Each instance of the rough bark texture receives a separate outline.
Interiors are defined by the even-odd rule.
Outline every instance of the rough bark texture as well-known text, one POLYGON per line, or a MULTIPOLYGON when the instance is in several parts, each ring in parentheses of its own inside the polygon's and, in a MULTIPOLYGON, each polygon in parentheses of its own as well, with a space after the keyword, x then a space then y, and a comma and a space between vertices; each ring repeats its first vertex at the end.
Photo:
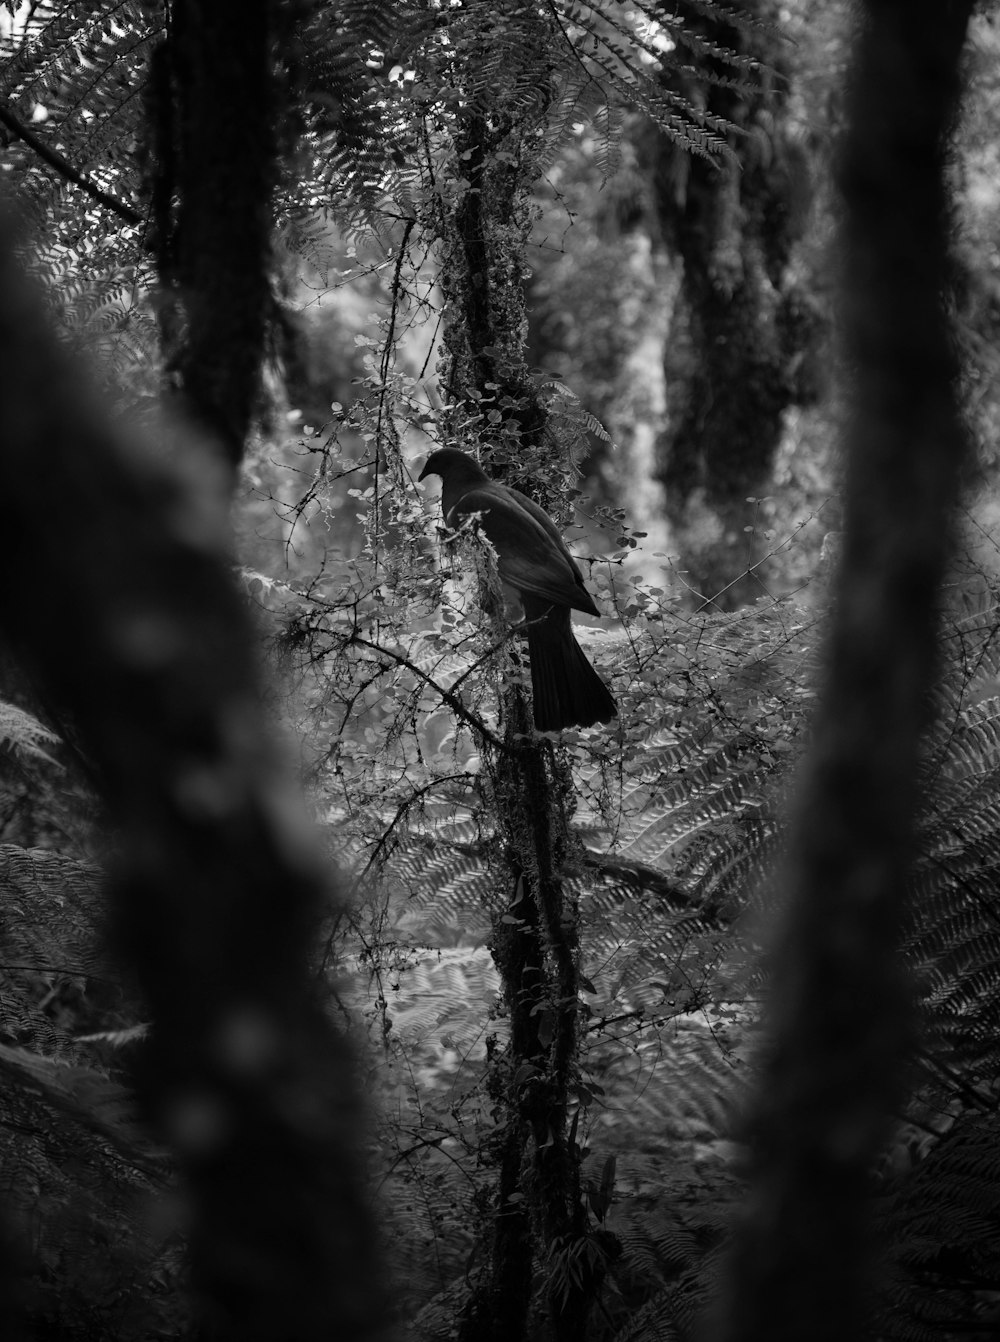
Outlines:
POLYGON ((485 114, 473 113, 454 149, 468 182, 454 213, 450 234, 452 263, 442 272, 441 283, 452 312, 442 334, 452 357, 448 391, 454 399, 476 394, 481 406, 498 412, 497 433, 514 433, 516 449, 539 449, 547 421, 528 373, 525 354, 526 318, 523 293, 524 249, 529 224, 522 175, 516 161, 523 153, 523 133, 505 117, 492 129, 485 114))
POLYGON ((959 87, 959 64, 971 1, 867 0, 856 56, 840 173, 846 215, 842 237, 844 339, 853 385, 843 559, 836 583, 827 675, 789 861, 790 916, 775 972, 772 1045, 754 1121, 754 1172, 746 1222, 737 1238, 724 1315, 709 1335, 713 1342, 823 1342, 863 1336, 868 1264, 868 1172, 899 1089, 912 1026, 908 988, 900 973, 897 943, 913 840, 919 748, 935 671, 936 597, 947 559, 966 438, 956 394, 957 365, 943 304, 950 277, 945 154, 959 87))
POLYGON ((252 624, 232 582, 225 547, 225 491, 211 497, 212 457, 202 450, 187 462, 200 481, 197 495, 183 473, 184 444, 173 444, 175 467, 156 465, 151 447, 112 429, 59 353, 4 244, 0 256, 0 480, 5 506, 0 613, 5 634, 23 650, 44 693, 68 712, 99 778, 117 830, 119 857, 113 904, 113 925, 151 1007, 154 1028, 139 1082, 141 1098, 176 1150, 188 1192, 192 1269, 208 1337, 238 1340, 373 1338, 379 1331, 381 1295, 375 1273, 369 1210, 359 1173, 360 1108, 348 1050, 324 1017, 310 961, 317 918, 332 894, 264 726, 252 624))
POLYGON ((161 329, 168 333, 168 360, 190 410, 220 441, 231 464, 239 464, 257 397, 270 293, 267 264, 270 246, 270 199, 276 176, 278 113, 273 45, 277 10, 275 0, 171 0, 167 40, 156 56, 151 78, 156 167, 153 189, 161 279, 166 310, 176 305, 173 321, 161 315, 161 329))
MULTIPOLYGON (((681 290, 665 352, 668 424, 663 440, 660 474, 666 492, 667 510, 691 586, 722 608, 732 608, 762 595, 761 587, 747 575, 747 496, 766 495, 787 406, 805 394, 795 375, 803 347, 815 338, 817 320, 803 294, 788 280, 788 260, 805 221, 810 188, 804 152, 789 132, 784 112, 789 64, 776 31, 748 31, 700 17, 681 2, 678 12, 691 28, 763 62, 775 75, 762 74, 759 94, 713 86, 691 75, 680 89, 686 97, 745 130, 731 140, 736 162, 710 163, 682 151, 658 134, 644 149, 651 166, 659 229, 670 252, 683 262, 681 290)), ((768 23, 779 23, 779 6, 769 0, 740 6, 768 23)), ((732 76, 721 64, 714 73, 732 76)))
POLYGON ((529 744, 532 718, 519 690, 508 695, 510 756, 490 769, 511 897, 495 927, 490 943, 501 978, 512 1033, 507 1057, 495 1058, 490 1084, 500 1125, 498 1209, 491 1239, 490 1266, 473 1295, 460 1332, 461 1342, 506 1342, 529 1335, 532 1310, 547 1315, 544 1335, 556 1342, 579 1342, 597 1283, 586 1282, 557 1299, 536 1299, 536 1259, 579 1240, 587 1226, 580 1198, 579 1153, 567 1130, 568 1091, 576 1064, 579 986, 576 953, 576 910, 566 898, 561 871, 567 855, 566 823, 553 773, 554 763, 542 745, 529 744))
MULTIPOLYGON (((556 1342, 578 1342, 593 1298, 594 1282, 576 1284, 564 1273, 559 1297, 539 1291, 541 1270, 551 1252, 576 1246, 586 1230, 579 1194, 579 1149, 567 1131, 569 1088, 576 1067, 578 995, 575 912, 561 879, 568 843, 565 805, 570 788, 551 745, 533 737, 531 714, 522 689, 513 683, 503 693, 505 751, 486 754, 498 830, 503 842, 502 880, 510 898, 491 940, 510 1023, 510 1047, 505 1056, 494 1055, 490 1083, 496 1118, 497 1203, 488 1232, 488 1263, 473 1287, 459 1330, 460 1342, 507 1342, 533 1333, 556 1342)), ((538 485, 568 470, 565 462, 553 461, 555 438, 527 367, 523 260, 530 226, 527 194, 532 178, 530 136, 503 111, 471 113, 455 148, 457 170, 465 185, 444 228, 450 255, 442 280, 447 305, 443 336, 451 358, 445 389, 459 422, 473 414, 486 413, 490 474, 522 489, 551 514, 555 510, 538 485)), ((545 26, 525 11, 526 41, 542 41, 545 26)))

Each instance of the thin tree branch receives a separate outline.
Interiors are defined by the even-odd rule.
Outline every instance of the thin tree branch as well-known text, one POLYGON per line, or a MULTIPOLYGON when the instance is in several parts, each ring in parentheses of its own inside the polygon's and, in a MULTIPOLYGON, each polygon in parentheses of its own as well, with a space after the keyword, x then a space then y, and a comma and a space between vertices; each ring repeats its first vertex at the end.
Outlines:
POLYGON ((0 122, 13 134, 22 141, 59 176, 79 188, 92 199, 106 208, 130 225, 137 226, 144 224, 144 217, 125 202, 106 192, 72 164, 62 155, 48 145, 14 115, 6 105, 0 103, 0 122))
POLYGON ((610 853, 597 853, 587 848, 583 861, 583 866, 601 878, 633 885, 639 889, 661 896, 671 903, 693 910, 706 922, 716 922, 716 918, 689 892, 651 865, 630 859, 620 858, 610 853))
POLYGON ((344 640, 349 644, 354 644, 368 648, 380 656, 384 656, 409 670, 431 689, 464 721, 500 752, 514 753, 509 746, 494 735, 482 720, 463 705, 460 699, 429 676, 407 657, 368 640, 356 633, 352 633, 344 640))

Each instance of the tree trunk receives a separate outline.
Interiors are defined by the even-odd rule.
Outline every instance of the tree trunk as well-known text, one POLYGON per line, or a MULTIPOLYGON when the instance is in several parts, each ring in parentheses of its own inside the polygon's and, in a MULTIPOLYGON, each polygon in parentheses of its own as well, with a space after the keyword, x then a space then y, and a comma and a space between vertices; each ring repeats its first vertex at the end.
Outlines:
MULTIPOLYGON (((539 1293, 539 1266, 579 1240, 585 1230, 579 1183, 580 1150, 568 1133, 569 1088, 576 1068, 578 1012, 577 911, 566 892, 562 874, 569 846, 566 800, 572 788, 552 744, 534 738, 530 706, 519 684, 503 690, 504 751, 483 750, 497 826, 503 845, 502 877, 508 900, 494 927, 492 946, 510 1026, 510 1050, 493 1058, 490 1084, 499 1129, 497 1202, 490 1227, 488 1264, 473 1290, 460 1325, 460 1342, 508 1342, 528 1335, 529 1319, 542 1316, 551 1342, 579 1342, 590 1301, 588 1289, 566 1278, 559 1292, 539 1293)), ((456 176, 466 182, 452 215, 441 223, 449 264, 441 280, 446 299, 444 340, 451 357, 444 388, 458 415, 470 419, 469 446, 487 440, 491 472, 533 495, 550 513, 570 467, 557 459, 558 443, 527 367, 524 276, 534 140, 529 122, 512 126, 507 113, 472 112, 455 144, 456 176), (487 426, 473 427, 483 413, 487 426)), ((525 42, 545 42, 546 24, 525 11, 525 42)))
POLYGON ((973 0, 867 0, 855 61, 842 163, 845 354, 854 372, 843 557, 836 585, 826 676, 788 864, 789 918, 775 971, 768 1056, 753 1123, 754 1167, 747 1217, 737 1236, 724 1308, 711 1342, 832 1342, 863 1335, 869 1268, 868 1175, 899 1091, 913 1025, 909 991, 900 969, 898 940, 914 836, 919 749, 935 672, 936 599, 954 534, 954 505, 968 448, 957 396, 958 367, 944 304, 951 276, 945 156, 959 89, 959 62, 973 0))
POLYGON ((233 467, 241 460, 258 393, 270 294, 271 196, 277 174, 279 107, 274 45, 278 18, 274 0, 171 0, 166 40, 155 54, 147 101, 154 163, 152 185, 157 262, 162 289, 160 323, 168 366, 188 409, 218 440, 233 467))
POLYGON ((156 447, 109 424, 43 325, 40 306, 15 269, 5 238, 0 249, 0 486, 4 499, 2 624, 49 698, 68 713, 99 779, 117 834, 112 926, 152 1010, 153 1030, 139 1072, 139 1097, 175 1150, 182 1173, 194 1282, 208 1335, 219 1342, 375 1338, 384 1329, 370 1208, 361 1173, 361 1109, 349 1049, 327 1021, 312 962, 317 921, 337 895, 321 865, 264 723, 252 620, 232 582, 223 491, 191 493, 192 479, 214 480, 206 452, 178 435, 156 447))
MULTIPOLYGON (((761 554, 747 539, 748 496, 767 495, 785 409, 802 395, 794 374, 803 345, 815 338, 817 321, 806 299, 788 277, 788 260, 803 226, 810 187, 804 153, 792 137, 784 114, 790 65, 777 32, 747 30, 700 18, 682 2, 679 11, 687 26, 754 58, 773 71, 757 94, 686 78, 681 91, 690 101, 746 130, 746 135, 730 137, 735 161, 709 162, 679 150, 659 134, 648 136, 643 150, 652 176, 659 229, 666 247, 683 263, 681 287, 666 345, 667 420, 660 472, 681 566, 694 590, 721 609, 732 609, 764 594, 747 568, 761 554)), ((756 0, 740 7, 776 27, 780 21, 778 3, 756 0)), ((716 74, 732 76, 734 72, 719 65, 716 74)), ((706 74, 715 63, 705 56, 706 74)))

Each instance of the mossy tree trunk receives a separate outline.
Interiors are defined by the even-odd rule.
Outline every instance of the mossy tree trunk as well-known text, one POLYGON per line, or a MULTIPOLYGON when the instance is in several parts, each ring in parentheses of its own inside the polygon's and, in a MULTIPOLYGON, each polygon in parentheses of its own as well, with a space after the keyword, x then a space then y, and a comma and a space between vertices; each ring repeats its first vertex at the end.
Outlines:
MULTIPOLYGON (((577 910, 562 877, 570 849, 567 804, 573 790, 557 747, 534 738, 530 705, 518 683, 502 689, 503 751, 486 752, 491 798, 502 846, 503 913, 496 919, 491 944, 510 1026, 510 1048, 492 1053, 490 1092, 495 1103, 497 1191, 489 1211, 487 1264, 474 1286, 460 1325, 461 1342, 511 1342, 538 1326, 555 1342, 578 1342, 593 1298, 594 1281, 578 1286, 551 1266, 586 1234, 586 1219, 580 1195, 580 1149, 569 1132, 570 1087, 577 1075, 578 1017, 577 910), (548 1290, 554 1275, 564 1289, 548 1290)), ((462 183, 452 211, 438 219, 446 260, 442 283, 446 300, 444 340, 449 355, 443 383, 458 432, 486 445, 485 463, 492 473, 528 493, 556 517, 560 510, 560 484, 571 472, 558 457, 558 441, 527 367, 523 276, 530 220, 529 191, 535 174, 533 118, 479 105, 465 117, 455 141, 455 175, 462 183)), ((544 42, 548 35, 544 21, 525 11, 525 42, 544 42)), ((544 121, 546 98, 541 90, 534 120, 544 121)))

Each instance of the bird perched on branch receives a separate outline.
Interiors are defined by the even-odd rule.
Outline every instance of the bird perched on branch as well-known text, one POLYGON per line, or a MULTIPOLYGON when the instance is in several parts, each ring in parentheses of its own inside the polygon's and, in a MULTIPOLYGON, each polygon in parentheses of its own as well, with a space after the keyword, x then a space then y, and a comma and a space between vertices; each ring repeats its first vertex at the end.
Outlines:
POLYGON ((431 453, 418 480, 437 474, 442 478, 442 511, 447 526, 457 528, 465 518, 478 513, 483 531, 497 552, 500 579, 518 592, 524 611, 530 662, 535 727, 542 732, 609 721, 618 714, 615 701, 578 644, 572 630, 570 611, 574 609, 596 616, 600 614, 559 531, 546 513, 527 496, 488 477, 475 460, 459 450, 446 448, 431 453))

